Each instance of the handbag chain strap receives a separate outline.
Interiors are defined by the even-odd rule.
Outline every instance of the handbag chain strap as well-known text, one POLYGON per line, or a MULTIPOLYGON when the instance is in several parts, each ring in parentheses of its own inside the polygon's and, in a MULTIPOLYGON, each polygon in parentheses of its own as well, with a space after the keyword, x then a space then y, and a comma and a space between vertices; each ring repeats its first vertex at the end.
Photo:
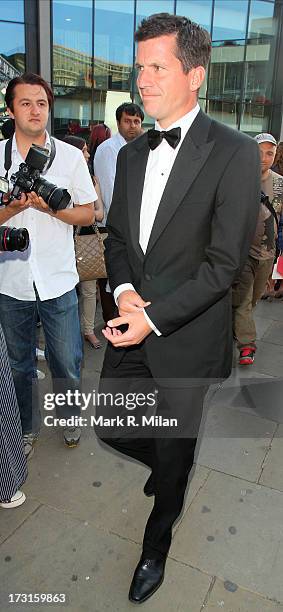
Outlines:
MULTIPOLYGON (((100 234, 96 221, 89 226, 87 227, 91 227, 100 239, 102 240, 100 234)), ((74 236, 75 237, 79 235, 80 235, 80 231, 82 226, 77 225, 75 229, 74 236)))

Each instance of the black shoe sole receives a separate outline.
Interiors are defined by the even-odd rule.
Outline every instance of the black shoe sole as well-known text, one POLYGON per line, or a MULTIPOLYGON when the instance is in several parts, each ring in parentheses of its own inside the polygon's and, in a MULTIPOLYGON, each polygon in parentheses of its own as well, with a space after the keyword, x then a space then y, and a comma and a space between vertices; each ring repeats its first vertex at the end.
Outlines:
POLYGON ((155 495, 153 477, 152 479, 152 474, 151 474, 145 484, 143 490, 145 496, 150 497, 154 495, 155 495), (150 481, 150 485, 148 488, 148 484, 150 481))
POLYGON ((144 489, 144 495, 147 497, 151 497, 155 495, 155 492, 153 490, 149 492, 146 492, 144 489))

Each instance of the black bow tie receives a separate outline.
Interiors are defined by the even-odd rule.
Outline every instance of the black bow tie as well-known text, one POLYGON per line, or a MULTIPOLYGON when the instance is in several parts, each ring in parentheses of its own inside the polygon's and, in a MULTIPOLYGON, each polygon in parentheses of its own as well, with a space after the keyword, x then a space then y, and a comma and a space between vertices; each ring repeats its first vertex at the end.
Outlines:
POLYGON ((179 126, 168 131, 159 131, 154 129, 150 129, 147 134, 148 134, 148 142, 150 149, 154 150, 161 143, 163 138, 165 138, 169 145, 175 149, 179 143, 181 138, 181 129, 179 126))

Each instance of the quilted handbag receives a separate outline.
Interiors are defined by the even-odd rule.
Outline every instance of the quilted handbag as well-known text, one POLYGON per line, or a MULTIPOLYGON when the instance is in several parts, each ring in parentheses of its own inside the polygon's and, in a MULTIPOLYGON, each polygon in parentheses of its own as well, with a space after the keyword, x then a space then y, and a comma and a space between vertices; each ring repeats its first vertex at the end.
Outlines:
POLYGON ((107 235, 108 234, 100 234, 97 225, 95 223, 91 226, 94 231, 94 233, 86 235, 80 235, 80 227, 77 226, 74 237, 74 241, 77 269, 80 281, 94 280, 107 277, 107 274, 104 255, 104 250, 105 248, 103 242, 107 235))

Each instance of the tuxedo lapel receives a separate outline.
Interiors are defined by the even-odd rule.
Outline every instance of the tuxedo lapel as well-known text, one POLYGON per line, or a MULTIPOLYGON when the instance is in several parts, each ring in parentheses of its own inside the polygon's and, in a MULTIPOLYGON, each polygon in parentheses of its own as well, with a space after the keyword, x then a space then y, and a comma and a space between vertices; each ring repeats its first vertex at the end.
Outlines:
POLYGON ((139 257, 143 259, 144 255, 139 243, 140 223, 140 212, 145 174, 149 151, 147 135, 144 135, 132 143, 136 146, 129 148, 127 163, 127 186, 129 225, 132 242, 136 250, 139 257))
POLYGON ((146 253, 146 257, 169 222, 205 163, 214 145, 214 141, 207 142, 208 133, 211 123, 210 119, 200 111, 195 121, 186 136, 181 146, 173 166, 160 202, 158 210, 153 226, 146 253))

